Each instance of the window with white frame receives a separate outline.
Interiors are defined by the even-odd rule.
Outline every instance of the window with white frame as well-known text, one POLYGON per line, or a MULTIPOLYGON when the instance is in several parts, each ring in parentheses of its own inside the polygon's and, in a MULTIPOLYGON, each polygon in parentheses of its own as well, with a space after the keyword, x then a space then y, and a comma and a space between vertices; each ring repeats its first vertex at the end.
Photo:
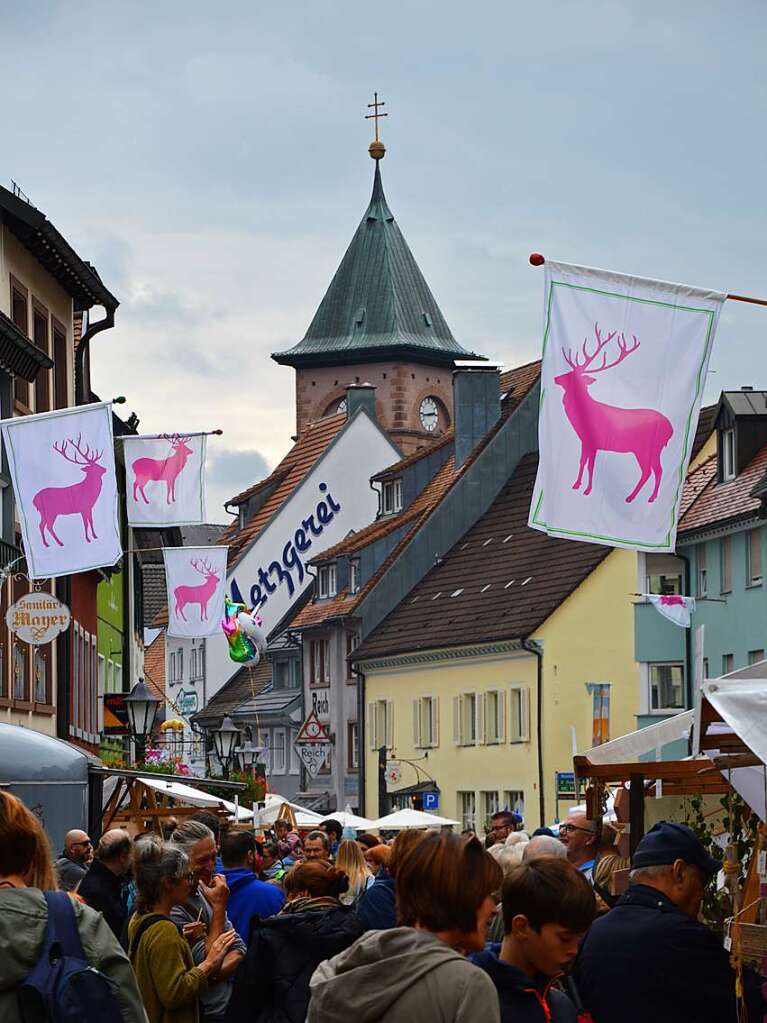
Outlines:
POLYGON ((525 807, 524 791, 520 790, 504 790, 503 797, 503 808, 518 812, 524 819, 524 805, 525 807))
POLYGON ((382 490, 382 511, 384 515, 394 514, 402 510, 402 480, 399 478, 391 481, 384 482, 382 490))
POLYGON ((383 746, 393 748, 393 702, 386 700, 377 700, 368 704, 368 738, 370 749, 375 750, 383 746))
POLYGON ((747 532, 747 572, 748 586, 759 586, 762 582, 762 532, 761 528, 751 530, 747 532))
POLYGON ((330 643, 328 638, 310 640, 310 686, 321 686, 330 684, 330 643))
POLYGON ((501 690, 490 690, 484 694, 484 716, 485 732, 484 741, 488 744, 499 744, 505 742, 506 734, 505 724, 506 706, 505 692, 501 690))
POLYGON ((684 692, 684 665, 680 663, 658 663, 649 665, 650 699, 650 710, 655 711, 674 711, 683 709, 685 705, 684 692))
POLYGON ((360 585, 360 564, 359 559, 355 558, 350 560, 350 581, 349 585, 350 591, 353 595, 358 592, 360 585))
POLYGON ((466 831, 475 831, 476 827, 476 795, 474 791, 459 791, 457 794, 457 812, 462 825, 462 829, 466 831))
POLYGON ((275 728, 272 733, 272 747, 271 770, 271 774, 284 774, 286 770, 286 732, 284 728, 275 728))
POLYGON ((318 571, 318 596, 321 598, 328 598, 336 595, 337 590, 336 577, 336 563, 321 566, 318 571))
POLYGON ((350 720, 347 724, 347 771, 359 771, 359 731, 358 722, 350 720))
POLYGON ((722 477, 723 481, 728 481, 734 479, 736 474, 735 453, 735 433, 734 429, 729 429, 721 431, 722 452, 722 477))
POLYGON ((182 681, 184 676, 184 653, 183 648, 179 648, 177 652, 177 680, 182 681))
POLYGON ((489 830, 491 817, 500 809, 499 795, 498 790, 480 791, 480 801, 481 823, 485 830, 489 830))
POLYGON ((482 712, 483 706, 480 694, 473 692, 467 692, 453 698, 453 713, 454 741, 456 745, 465 746, 476 745, 481 742, 482 730, 482 712))
POLYGON ((436 696, 425 696, 413 700, 413 731, 414 747, 419 748, 434 748, 439 746, 439 702, 436 696))
POLYGON ((359 645, 359 633, 355 630, 346 633, 346 681, 350 684, 356 684, 357 678, 353 669, 353 665, 349 658, 359 645))
POLYGON ((510 709, 509 719, 510 723, 509 741, 513 743, 527 742, 530 738, 530 691, 528 686, 512 686, 509 693, 510 709))
POLYGON ((707 578, 706 555, 706 543, 701 543, 696 545, 697 574, 697 595, 704 598, 707 594, 707 578))
POLYGON ((176 656, 174 652, 169 653, 169 660, 168 679, 170 683, 176 681, 176 656))

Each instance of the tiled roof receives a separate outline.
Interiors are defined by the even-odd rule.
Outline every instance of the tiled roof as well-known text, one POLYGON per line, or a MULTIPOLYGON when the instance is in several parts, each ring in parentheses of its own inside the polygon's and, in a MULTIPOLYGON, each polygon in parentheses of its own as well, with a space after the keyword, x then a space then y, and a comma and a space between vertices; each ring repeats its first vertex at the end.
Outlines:
POLYGON ((264 656, 254 667, 244 666, 221 688, 198 714, 194 715, 194 721, 201 723, 218 720, 235 711, 244 703, 265 690, 272 684, 272 666, 270 660, 264 656))
POLYGON ((517 407, 538 379, 540 372, 539 360, 504 374, 506 393, 498 425, 492 429, 464 464, 456 471, 454 457, 450 456, 409 508, 397 515, 383 517, 323 553, 320 560, 354 553, 410 523, 410 527, 370 580, 354 596, 345 591, 332 599, 314 600, 308 603, 290 625, 294 628, 305 628, 318 625, 336 618, 351 615, 384 574, 394 563, 422 524, 432 513, 449 490, 472 463, 485 445, 517 407))
POLYGON ((689 471, 685 482, 680 509, 680 521, 683 521, 684 517, 693 504, 708 485, 716 477, 717 469, 717 454, 712 454, 695 469, 689 471))
POLYGON ((712 456, 689 478, 685 488, 686 495, 693 479, 697 485, 703 481, 697 477, 705 471, 708 477, 706 484, 702 486, 697 497, 688 504, 679 526, 679 533, 689 532, 724 522, 750 517, 757 513, 761 504, 760 498, 751 494, 767 470, 767 446, 764 446, 741 473, 735 479, 721 483, 717 482, 716 457, 712 456))
POLYGON ((487 513, 483 516, 367 638, 354 656, 358 658, 504 639, 527 638, 610 553, 611 548, 550 537, 526 526, 537 467, 537 454, 526 455, 487 513))
MULTIPOLYGON (((347 421, 345 414, 326 417, 308 424, 298 437, 290 451, 267 479, 277 483, 276 487, 255 515, 240 530, 238 522, 233 523, 222 536, 220 543, 229 543, 229 566, 236 564, 245 549, 272 517, 294 492, 347 421)), ((261 481, 257 486, 261 487, 266 481, 261 481)))
POLYGON ((276 362, 294 366, 349 361, 355 358, 381 358, 398 351, 429 362, 450 363, 473 356, 455 340, 389 208, 383 190, 379 164, 377 160, 370 203, 319 307, 302 341, 290 349, 273 355, 276 362))
POLYGON ((165 633, 163 629, 145 651, 144 660, 144 675, 146 684, 158 694, 165 701, 166 688, 165 665, 165 633))
POLYGON ((416 464, 424 458, 452 443, 454 435, 452 427, 440 438, 431 442, 427 442, 409 455, 385 468, 370 479, 378 481, 398 476, 408 468, 416 464))
POLYGON ((239 505, 244 503, 268 487, 274 485, 282 479, 289 470, 284 468, 280 471, 276 468, 271 474, 230 499, 225 503, 233 505, 239 505))

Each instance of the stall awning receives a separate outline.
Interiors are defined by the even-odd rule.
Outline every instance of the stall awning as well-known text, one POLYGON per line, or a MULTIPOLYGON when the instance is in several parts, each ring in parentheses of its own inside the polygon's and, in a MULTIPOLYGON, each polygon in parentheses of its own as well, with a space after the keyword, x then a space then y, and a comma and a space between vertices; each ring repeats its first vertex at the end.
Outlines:
POLYGON ((252 819, 253 815, 252 811, 242 806, 237 807, 235 803, 229 801, 181 782, 172 782, 154 778, 150 776, 141 776, 139 781, 157 792, 193 806, 208 807, 214 808, 222 806, 230 812, 239 821, 252 819))
POLYGON ((686 711, 615 739, 588 750, 584 755, 591 764, 609 764, 639 761, 640 757, 653 753, 658 749, 673 742, 688 738, 693 722, 693 711, 686 711))

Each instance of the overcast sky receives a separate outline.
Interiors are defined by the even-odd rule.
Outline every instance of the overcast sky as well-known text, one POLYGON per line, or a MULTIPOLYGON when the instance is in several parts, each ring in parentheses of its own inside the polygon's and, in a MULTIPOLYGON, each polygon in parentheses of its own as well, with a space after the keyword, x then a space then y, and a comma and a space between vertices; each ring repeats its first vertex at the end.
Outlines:
MULTIPOLYGON (((224 428, 210 443, 210 518, 222 521, 222 500, 258 479, 286 452, 294 426, 293 371, 273 364, 268 355, 301 339, 364 210, 373 180, 365 108, 376 88, 386 102, 384 180, 389 203, 458 341, 511 367, 539 355, 543 275, 526 264, 529 253, 757 296, 767 296, 764 250, 767 113, 764 52, 767 9, 762 2, 509 2, 391 0, 385 5, 338 2, 120 2, 75 2, 3 6, 2 182, 14 179, 98 271, 121 302, 115 329, 97 336, 92 348, 94 387, 104 397, 124 393, 147 431, 224 428)), ((767 310, 728 301, 722 316, 706 396, 748 383, 767 388, 767 310)))

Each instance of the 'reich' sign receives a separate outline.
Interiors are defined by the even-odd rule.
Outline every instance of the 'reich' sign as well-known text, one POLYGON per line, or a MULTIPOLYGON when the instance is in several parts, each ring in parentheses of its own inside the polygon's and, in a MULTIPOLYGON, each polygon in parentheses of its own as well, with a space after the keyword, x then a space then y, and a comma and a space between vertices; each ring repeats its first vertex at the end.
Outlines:
POLYGON ((49 643, 68 628, 71 620, 70 609, 53 595, 42 592, 33 592, 23 596, 7 609, 6 616, 6 624, 10 631, 23 641, 33 645, 41 645, 49 643))

